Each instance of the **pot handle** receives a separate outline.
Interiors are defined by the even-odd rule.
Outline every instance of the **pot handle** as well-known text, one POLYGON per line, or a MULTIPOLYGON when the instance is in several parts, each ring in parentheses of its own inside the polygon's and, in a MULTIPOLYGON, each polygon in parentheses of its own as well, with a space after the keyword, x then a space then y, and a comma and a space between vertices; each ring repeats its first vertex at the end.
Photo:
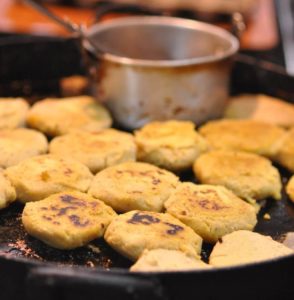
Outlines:
POLYGON ((241 37, 246 29, 246 24, 244 18, 244 16, 239 12, 234 12, 231 16, 231 33, 240 40, 241 37))
POLYGON ((158 279, 149 274, 147 276, 123 272, 112 273, 107 271, 86 271, 79 268, 71 268, 35 267, 29 272, 26 283, 27 300, 32 300, 62 300, 69 299, 73 300, 92 299, 114 300, 112 299, 129 300, 137 299, 144 300, 168 300, 158 279))

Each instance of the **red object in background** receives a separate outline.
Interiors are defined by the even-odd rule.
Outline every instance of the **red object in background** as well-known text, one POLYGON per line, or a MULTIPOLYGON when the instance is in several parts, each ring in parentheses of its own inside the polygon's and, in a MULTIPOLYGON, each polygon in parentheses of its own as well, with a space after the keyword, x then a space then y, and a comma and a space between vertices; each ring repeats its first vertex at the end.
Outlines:
POLYGON ((275 11, 273 0, 258 0, 260 5, 257 5, 255 10, 250 17, 250 21, 248 24, 247 29, 244 33, 244 35, 242 38, 241 45, 243 48, 247 48, 257 50, 267 50, 272 48, 277 45, 279 41, 279 37, 276 20, 275 11))
MULTIPOLYGON (((64 35, 68 34, 64 29, 36 11, 32 8, 25 4, 20 0, 0 0, 0 31, 5 32, 9 32, 26 33, 42 35, 64 35)), ((267 50, 272 48, 278 44, 278 34, 274 8, 273 0, 258 0, 256 8, 252 13, 249 18, 248 26, 241 39, 241 45, 243 49, 262 50, 267 50)), ((85 8, 75 8, 48 4, 51 10, 58 15, 67 18, 73 22, 79 24, 83 24, 87 26, 91 25, 95 19, 95 13, 93 10, 85 8)), ((108 17, 113 17, 113 14, 108 17)))
MULTIPOLYGON (((56 24, 27 5, 20 0, 0 0, 0 32, 6 32, 27 33, 41 35, 50 35, 54 36, 59 35, 65 35, 69 33, 60 26, 61 25, 56 24)), ((88 25, 92 24, 95 16, 92 10, 84 8, 75 8, 52 5, 48 5, 54 14, 61 15, 75 23, 88 25)))

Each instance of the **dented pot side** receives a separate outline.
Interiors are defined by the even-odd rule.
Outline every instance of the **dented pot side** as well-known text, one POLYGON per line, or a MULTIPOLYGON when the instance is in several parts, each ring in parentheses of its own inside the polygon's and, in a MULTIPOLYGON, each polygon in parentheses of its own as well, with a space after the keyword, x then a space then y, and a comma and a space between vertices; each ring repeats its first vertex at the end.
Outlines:
POLYGON ((210 119, 221 117, 228 98, 230 69, 231 63, 227 58, 225 61, 186 67, 169 68, 143 67, 131 66, 105 61, 101 62, 96 94, 99 101, 105 103, 118 123, 123 126, 131 129, 140 127, 149 122, 156 120, 167 120, 171 119, 190 120, 198 124, 210 119))

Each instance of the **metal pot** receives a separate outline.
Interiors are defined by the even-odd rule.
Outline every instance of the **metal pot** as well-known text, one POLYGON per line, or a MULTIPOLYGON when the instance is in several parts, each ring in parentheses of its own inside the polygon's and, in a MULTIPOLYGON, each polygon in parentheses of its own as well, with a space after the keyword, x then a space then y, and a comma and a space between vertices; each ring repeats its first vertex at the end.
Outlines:
POLYGON ((99 101, 104 102, 110 109, 114 118, 120 125, 131 129, 139 127, 150 121, 159 120, 175 119, 190 120, 196 123, 201 123, 209 119, 220 117, 223 112, 228 96, 229 79, 232 57, 237 51, 239 47, 238 40, 230 33, 215 26, 200 22, 178 18, 158 16, 141 16, 139 17, 126 17, 95 25, 88 30, 86 38, 92 42, 86 46, 90 51, 95 51, 100 59, 98 66, 98 80, 96 87, 96 95, 99 101))

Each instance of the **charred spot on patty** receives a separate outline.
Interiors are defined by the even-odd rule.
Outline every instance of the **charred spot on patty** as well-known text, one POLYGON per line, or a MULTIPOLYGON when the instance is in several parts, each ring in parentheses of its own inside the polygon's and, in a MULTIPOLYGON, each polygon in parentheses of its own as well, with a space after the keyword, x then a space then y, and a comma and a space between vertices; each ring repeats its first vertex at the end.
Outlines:
POLYGON ((219 204, 214 201, 209 200, 205 199, 202 200, 198 201, 198 204, 203 208, 209 210, 214 210, 216 211, 221 210, 229 207, 225 206, 219 204))
POLYGON ((127 221, 128 223, 135 224, 141 224, 148 225, 161 222, 160 221, 160 219, 144 213, 142 213, 138 212, 134 214, 131 219, 127 221))
POLYGON ((152 183, 152 184, 156 185, 160 183, 162 181, 159 179, 153 178, 152 183))
POLYGON ((48 172, 46 171, 44 171, 40 174, 42 181, 46 181, 45 182, 49 180, 50 178, 50 176, 48 172))
POLYGON ((75 226, 80 227, 85 227, 89 224, 89 220, 86 220, 83 224, 81 221, 79 216, 75 215, 70 215, 69 218, 70 220, 75 226))
POLYGON ((52 221, 52 217, 49 217, 45 215, 43 215, 42 218, 48 221, 52 221))
POLYGON ((70 168, 66 168, 66 171, 65 169, 64 174, 68 176, 72 174, 73 172, 70 168))
POLYGON ((166 222, 163 223, 165 224, 171 228, 172 229, 167 230, 166 232, 171 235, 173 235, 177 234, 177 232, 185 230, 184 229, 183 227, 179 225, 173 224, 166 222))
POLYGON ((69 207, 60 208, 59 211, 56 216, 59 216, 66 215, 67 211, 70 210, 75 210, 78 208, 73 206, 67 206, 69 207))
POLYGON ((64 194, 65 195, 61 195, 60 198, 62 202, 78 206, 85 207, 86 205, 84 201, 78 198, 74 197, 70 195, 64 194))

